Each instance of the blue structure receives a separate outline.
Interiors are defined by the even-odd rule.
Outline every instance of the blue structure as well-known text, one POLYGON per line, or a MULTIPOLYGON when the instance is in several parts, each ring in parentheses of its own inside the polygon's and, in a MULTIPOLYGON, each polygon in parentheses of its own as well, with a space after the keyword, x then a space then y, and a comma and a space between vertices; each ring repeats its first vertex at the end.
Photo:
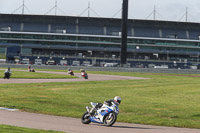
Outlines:
MULTIPOLYGON (((42 63, 45 63, 51 59, 55 60, 56 64, 66 61, 68 65, 73 65, 73 62, 79 61, 79 65, 88 62, 93 65, 101 66, 107 62, 110 63, 120 63, 121 35, 121 19, 103 18, 74 17, 70 16, 55 16, 33 15, 0 14, 0 54, 6 54, 8 62, 14 62, 26 58, 30 59, 30 63, 35 63, 35 59, 42 59, 42 63)), ((130 19, 128 22, 127 56, 127 61, 130 67, 142 67, 165 66, 169 68, 189 68, 192 66, 198 66, 199 62, 200 44, 200 23, 176 22, 167 21, 145 20, 138 20, 130 19)))

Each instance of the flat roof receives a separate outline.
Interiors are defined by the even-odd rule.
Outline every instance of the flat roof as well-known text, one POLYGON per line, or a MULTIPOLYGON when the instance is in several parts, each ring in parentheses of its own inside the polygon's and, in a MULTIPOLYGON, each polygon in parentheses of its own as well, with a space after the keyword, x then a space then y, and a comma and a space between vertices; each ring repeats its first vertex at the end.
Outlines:
MULTIPOLYGON (((54 20, 56 19, 59 24, 59 21, 65 19, 63 20, 76 19, 93 20, 99 20, 110 21, 116 21, 121 22, 121 18, 115 18, 97 17, 90 17, 74 16, 70 16, 52 15, 39 15, 23 14, 25 15, 19 14, 0 14, 0 17, 3 17, 8 19, 15 20, 15 18, 23 19, 23 21, 29 21, 26 19, 30 18, 34 20, 35 19, 40 18, 42 18, 37 21, 45 22, 44 21, 44 20, 48 21, 49 20, 54 20)), ((138 19, 129 19, 128 22, 131 23, 136 23, 138 25, 150 24, 165 25, 170 25, 191 26, 200 26, 200 23, 194 22, 190 22, 174 21, 156 20, 138 19)), ((1 18, 0 20, 1 22, 1 18)))

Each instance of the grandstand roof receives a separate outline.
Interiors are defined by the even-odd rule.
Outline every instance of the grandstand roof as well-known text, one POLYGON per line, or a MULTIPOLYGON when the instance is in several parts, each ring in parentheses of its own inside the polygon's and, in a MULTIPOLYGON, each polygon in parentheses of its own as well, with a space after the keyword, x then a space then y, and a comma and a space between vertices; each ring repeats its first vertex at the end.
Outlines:
MULTIPOLYGON (((35 23, 33 22, 42 23, 54 23, 58 24, 61 23, 65 23, 67 20, 67 24, 71 22, 72 24, 76 23, 76 20, 78 17, 79 21, 84 20, 82 21, 86 20, 90 23, 95 21, 95 24, 98 25, 114 25, 119 26, 119 23, 121 26, 121 19, 117 18, 110 18, 92 17, 88 17, 70 16, 64 16, 46 15, 30 15, 12 14, 0 14, 0 21, 3 22, 26 22, 24 23, 28 22, 35 23)), ((171 21, 155 20, 149 20, 133 19, 129 19, 129 26, 146 27, 154 26, 152 27, 173 28, 190 29, 199 30, 200 28, 200 23, 190 22, 171 21)))

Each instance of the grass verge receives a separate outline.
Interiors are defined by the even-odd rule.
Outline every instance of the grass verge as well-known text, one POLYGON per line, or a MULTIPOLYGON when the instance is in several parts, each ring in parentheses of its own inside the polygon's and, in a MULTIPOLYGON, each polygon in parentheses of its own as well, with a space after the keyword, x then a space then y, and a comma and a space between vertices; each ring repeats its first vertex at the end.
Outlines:
MULTIPOLYGON (((72 78, 76 78, 78 77, 67 75, 58 74, 46 73, 34 72, 18 71, 12 71, 11 79, 12 78, 16 78, 31 79, 67 79, 72 78)), ((3 77, 4 75, 4 71, 2 70, 0 70, 0 77, 4 78, 3 77)))
POLYGON ((200 100, 200 92, 199 85, 200 87, 199 77, 188 77, 171 74, 131 73, 117 73, 103 72, 103 74, 110 74, 152 78, 148 80, 132 80, 110 81, 97 81, 62 83, 48 83, 26 84, 26 86, 23 84, 0 84, 0 106, 15 108, 17 108, 25 111, 63 116, 76 117, 80 118, 83 112, 85 112, 85 106, 90 104, 88 102, 102 102, 115 96, 118 95, 122 97, 122 102, 120 106, 120 113, 118 117, 118 121, 123 122, 168 126, 195 128, 200 128, 200 112, 199 114, 200 106, 199 102, 200 100))
POLYGON ((64 132, 53 131, 47 130, 49 131, 45 130, 39 130, 27 128, 18 127, 5 125, 0 125, 0 133, 62 133, 64 132))

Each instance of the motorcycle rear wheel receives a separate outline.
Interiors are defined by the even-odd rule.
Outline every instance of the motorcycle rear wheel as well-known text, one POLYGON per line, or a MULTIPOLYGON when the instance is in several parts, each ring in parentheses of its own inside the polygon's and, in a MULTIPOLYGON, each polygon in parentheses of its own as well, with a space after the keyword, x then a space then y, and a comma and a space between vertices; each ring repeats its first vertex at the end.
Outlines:
POLYGON ((84 124, 89 124, 91 122, 89 113, 87 112, 86 112, 82 115, 81 119, 81 122, 84 124))
POLYGON ((110 113, 106 115, 103 121, 104 125, 107 126, 111 126, 116 122, 117 118, 117 114, 114 112, 110 112, 110 113), (109 117, 110 117, 110 118, 109 119, 109 117))

